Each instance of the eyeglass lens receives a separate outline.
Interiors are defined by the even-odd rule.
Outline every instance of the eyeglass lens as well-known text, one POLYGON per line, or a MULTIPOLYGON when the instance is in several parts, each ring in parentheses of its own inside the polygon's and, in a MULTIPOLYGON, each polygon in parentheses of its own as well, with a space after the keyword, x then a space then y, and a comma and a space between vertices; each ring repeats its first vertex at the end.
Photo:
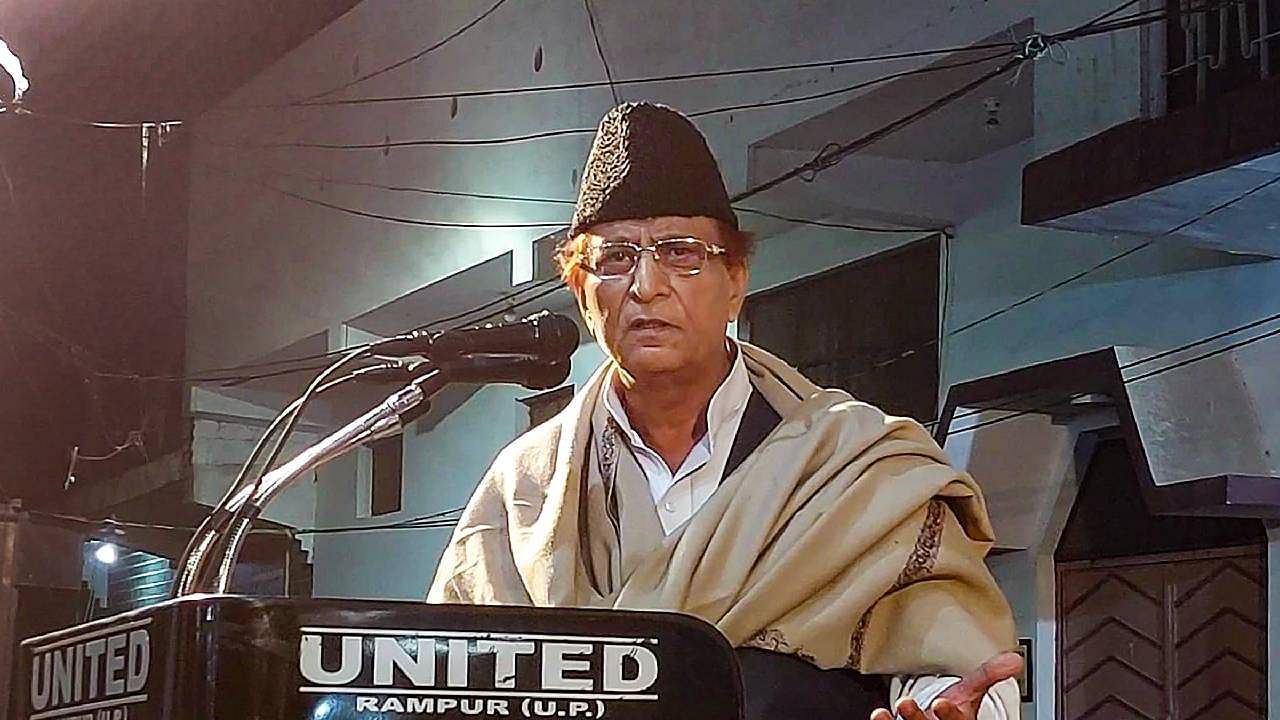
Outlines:
POLYGON ((654 252, 660 265, 670 271, 682 274, 692 274, 698 272, 705 262, 708 252, 707 246, 699 240, 690 238, 679 238, 660 241, 652 246, 642 247, 629 243, 605 243, 597 247, 593 253, 593 266, 597 274, 603 277, 626 275, 632 272, 638 262, 641 253, 650 250, 654 252))

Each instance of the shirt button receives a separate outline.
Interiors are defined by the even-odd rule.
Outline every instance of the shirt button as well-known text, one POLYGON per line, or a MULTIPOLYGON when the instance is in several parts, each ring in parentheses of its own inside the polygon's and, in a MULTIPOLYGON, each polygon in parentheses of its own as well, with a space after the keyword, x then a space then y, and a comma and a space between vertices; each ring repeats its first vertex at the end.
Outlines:
POLYGON ((673 503, 670 501, 666 501, 663 506, 667 512, 673 512, 675 508, 673 503))

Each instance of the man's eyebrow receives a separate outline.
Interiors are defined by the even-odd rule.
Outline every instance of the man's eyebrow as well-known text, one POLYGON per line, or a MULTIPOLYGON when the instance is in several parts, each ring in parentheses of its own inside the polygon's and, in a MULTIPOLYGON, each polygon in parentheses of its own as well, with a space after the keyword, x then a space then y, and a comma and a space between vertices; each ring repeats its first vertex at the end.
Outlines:
MULTIPOLYGON (((696 238, 695 234, 685 231, 672 231, 664 233, 655 233, 650 236, 654 242, 660 242, 666 240, 696 238)), ((607 239, 606 242, 612 241, 615 242, 628 242, 640 244, 637 238, 620 236, 607 239)))
MULTIPOLYGON (((695 233, 687 231, 674 231, 660 232, 651 234, 652 242, 660 242, 666 240, 694 238, 698 240, 699 236, 695 233)), ((638 245, 642 244, 639 238, 627 235, 619 235, 615 236, 593 236, 599 238, 599 244, 616 243, 629 243, 638 245)))

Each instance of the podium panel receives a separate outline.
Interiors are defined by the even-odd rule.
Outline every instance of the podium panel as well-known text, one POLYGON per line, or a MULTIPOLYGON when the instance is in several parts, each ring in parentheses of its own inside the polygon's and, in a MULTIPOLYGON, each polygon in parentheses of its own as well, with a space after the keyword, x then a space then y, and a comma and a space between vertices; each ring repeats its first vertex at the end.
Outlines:
POLYGON ((409 718, 577 718, 737 720, 741 713, 741 686, 733 650, 714 628, 694 618, 675 614, 558 609, 429 605, 420 603, 222 596, 193 596, 23 641, 17 683, 19 720, 361 720, 409 718))

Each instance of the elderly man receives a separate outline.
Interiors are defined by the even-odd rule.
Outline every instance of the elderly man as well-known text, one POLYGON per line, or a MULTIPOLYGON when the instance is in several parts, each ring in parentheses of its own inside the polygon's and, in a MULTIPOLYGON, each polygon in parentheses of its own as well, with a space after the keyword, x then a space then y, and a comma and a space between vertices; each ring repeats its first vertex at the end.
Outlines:
POLYGON ((687 118, 664 106, 630 102, 612 109, 602 121, 589 156, 571 229, 558 255, 587 327, 610 357, 565 410, 502 450, 470 502, 442 559, 428 599, 435 602, 660 609, 689 613, 712 623, 739 649, 749 718, 892 718, 888 705, 906 720, 992 720, 1018 717, 1011 612, 982 561, 993 537, 979 489, 968 476, 949 467, 943 453, 916 421, 887 415, 841 391, 820 389, 772 354, 725 336, 744 302, 752 237, 740 230, 717 165, 701 134, 687 118))

